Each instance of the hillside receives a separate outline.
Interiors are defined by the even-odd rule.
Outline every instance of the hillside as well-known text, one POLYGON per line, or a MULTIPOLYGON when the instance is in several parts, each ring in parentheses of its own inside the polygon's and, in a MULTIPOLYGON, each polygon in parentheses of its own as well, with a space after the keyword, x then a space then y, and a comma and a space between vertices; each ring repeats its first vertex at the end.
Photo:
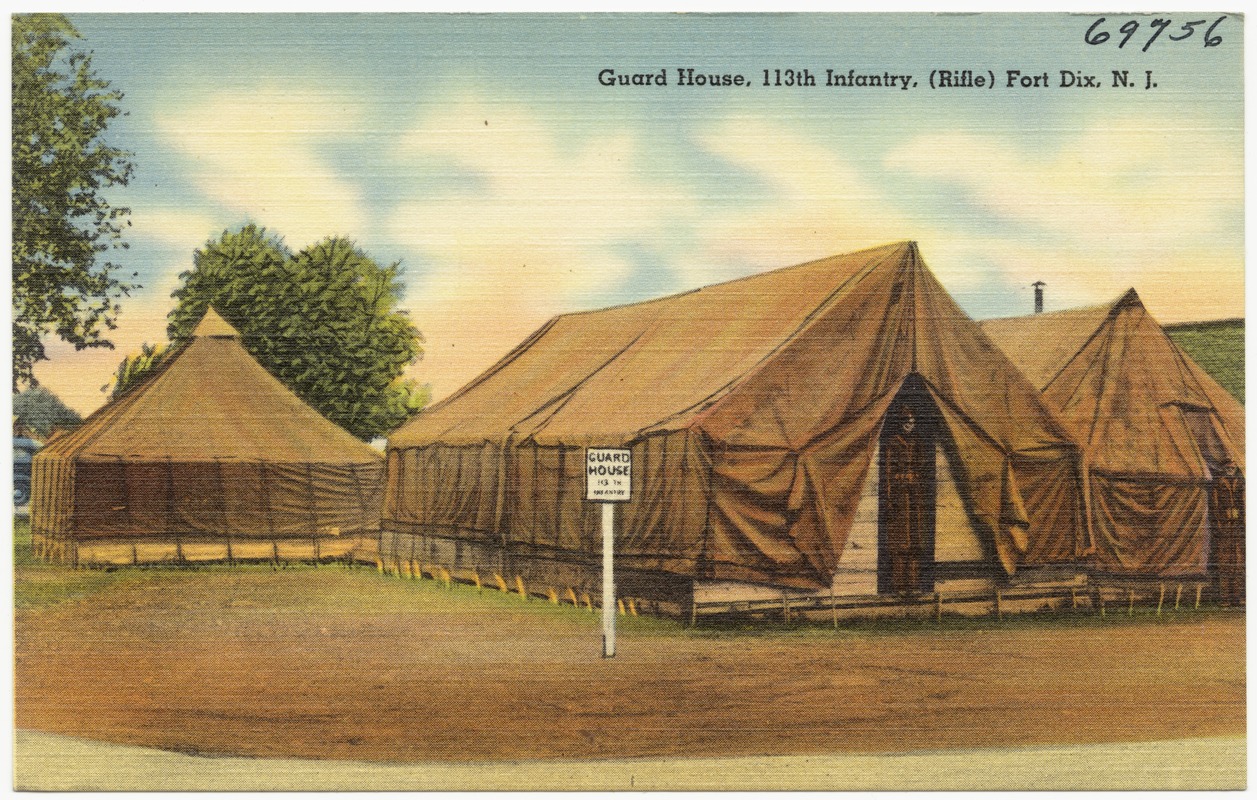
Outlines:
POLYGON ((1244 320, 1241 318, 1203 322, 1174 324, 1163 326, 1171 339, 1191 355, 1200 366, 1243 404, 1245 395, 1244 352, 1244 320))

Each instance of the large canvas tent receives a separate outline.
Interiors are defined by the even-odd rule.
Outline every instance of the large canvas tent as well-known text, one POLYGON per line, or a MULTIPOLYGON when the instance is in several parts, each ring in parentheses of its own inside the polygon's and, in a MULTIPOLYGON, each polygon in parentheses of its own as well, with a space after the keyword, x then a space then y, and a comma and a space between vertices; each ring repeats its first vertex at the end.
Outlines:
POLYGON ((1244 423, 1243 407, 1168 337, 1131 288, 1112 304, 1016 318, 983 321, 982 327, 1042 391, 1045 400, 1085 450, 1091 527, 1096 547, 1092 559, 1095 569, 1108 573, 1165 577, 1202 575, 1213 562, 1240 573, 1238 582, 1229 574, 1231 598, 1242 596, 1244 423))
POLYGON ((196 329, 192 339, 141 386, 92 414, 81 427, 53 438, 34 459, 32 525, 36 548, 47 557, 77 563, 123 563, 270 558, 319 558, 349 554, 358 538, 378 531, 383 475, 383 456, 318 414, 261 367, 242 346, 238 333, 211 308, 196 329))
POLYGON ((733 581, 825 591, 932 592, 931 574, 948 533, 931 485, 918 531, 904 528, 900 506, 883 499, 900 474, 923 483, 945 477, 957 509, 955 555, 1006 576, 1027 565, 1073 562, 1090 545, 1081 526, 1078 450, 1042 404, 1035 389, 955 304, 924 264, 915 243, 906 242, 811 262, 662 299, 554 318, 481 376, 399 429, 389 440, 384 530, 400 535, 447 538, 505 554, 592 562, 600 547, 596 505, 582 501, 584 447, 628 447, 633 453, 633 499, 619 509, 616 536, 617 569, 671 575, 689 581, 733 581), (911 416, 923 455, 896 474, 878 454, 911 416), (844 588, 843 569, 864 573, 844 588))

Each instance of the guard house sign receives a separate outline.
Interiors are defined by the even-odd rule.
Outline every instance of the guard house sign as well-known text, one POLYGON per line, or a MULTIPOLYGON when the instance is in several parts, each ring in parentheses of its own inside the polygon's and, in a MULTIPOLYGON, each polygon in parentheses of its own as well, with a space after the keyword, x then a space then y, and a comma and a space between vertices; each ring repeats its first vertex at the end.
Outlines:
POLYGON ((626 502, 630 500, 631 490, 631 451, 627 449, 586 449, 586 500, 600 502, 626 502))

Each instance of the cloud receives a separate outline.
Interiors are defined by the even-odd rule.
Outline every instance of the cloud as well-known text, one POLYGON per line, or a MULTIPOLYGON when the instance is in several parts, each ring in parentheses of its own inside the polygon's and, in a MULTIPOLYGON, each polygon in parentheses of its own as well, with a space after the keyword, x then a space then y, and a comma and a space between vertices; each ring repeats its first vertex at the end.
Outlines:
POLYGON ((303 89, 264 87, 250 92, 220 92, 156 114, 156 129, 168 144, 195 163, 187 173, 201 193, 235 218, 252 218, 301 246, 330 235, 362 236, 368 220, 360 190, 340 174, 320 147, 358 133, 359 111, 345 98, 303 89))
POLYGON ((465 188, 417 196, 397 206, 388 218, 388 235, 418 254, 427 272, 411 286, 412 313, 428 341, 427 355, 414 374, 433 383, 438 396, 452 391, 484 369, 555 313, 586 308, 591 297, 613 294, 627 282, 635 266, 624 245, 637 242, 666 247, 670 229, 693 213, 693 199, 671 185, 643 178, 639 168, 650 159, 630 132, 612 133, 573 143, 556 124, 519 105, 465 98, 441 106, 439 111, 421 120, 400 142, 397 157, 407 165, 440 164, 450 173, 467 177, 465 188))
POLYGON ((906 239, 921 239, 925 231, 891 202, 885 190, 851 160, 843 157, 834 147, 767 119, 741 116, 724 120, 700 135, 698 145, 735 168, 753 175, 767 189, 762 197, 700 221, 701 251, 689 270, 691 282, 725 278, 906 239))
POLYGON ((1239 314, 1237 242, 1225 234, 1243 194, 1229 172, 1225 146, 1196 163, 1202 176, 1168 169, 1183 142, 1133 125, 1127 130, 1085 129, 1049 155, 1026 154, 1005 139, 944 130, 915 137, 878 163, 866 147, 852 150, 771 119, 746 115, 726 117, 700 129, 692 141, 714 171, 738 176, 741 195, 710 198, 703 189, 660 179, 643 138, 626 126, 574 143, 563 122, 511 104, 466 97, 425 118, 403 138, 397 154, 406 165, 437 165, 461 187, 410 199, 396 207, 387 222, 388 234, 419 255, 426 272, 411 288, 413 318, 428 337, 428 353, 414 373, 443 397, 490 365, 555 313, 606 305, 600 300, 638 279, 625 243, 647 246, 671 276, 666 290, 681 290, 892 241, 916 239, 938 278, 979 316, 1010 313, 1028 305, 1030 281, 1046 280, 1051 308, 1106 302, 1133 284, 1165 321, 1239 314), (1226 291, 1203 279, 1186 300, 1175 295, 1194 265, 1225 274, 1226 291), (961 188, 961 200, 939 188, 939 183, 961 188))
MULTIPOLYGON (((1108 117, 1065 137, 1057 150, 1033 150, 994 136, 952 131, 931 132, 917 136, 895 149, 886 159, 887 168, 953 186, 989 219, 988 229, 1003 230, 990 237, 970 237, 964 248, 980 252, 1012 274, 1045 280, 1066 302, 1101 302, 1134 285, 1163 319, 1195 319, 1242 314, 1243 256, 1240 223, 1243 214, 1242 141, 1222 131, 1205 129, 1179 118, 1108 117)), ((954 226, 958 238, 963 226, 954 226)))

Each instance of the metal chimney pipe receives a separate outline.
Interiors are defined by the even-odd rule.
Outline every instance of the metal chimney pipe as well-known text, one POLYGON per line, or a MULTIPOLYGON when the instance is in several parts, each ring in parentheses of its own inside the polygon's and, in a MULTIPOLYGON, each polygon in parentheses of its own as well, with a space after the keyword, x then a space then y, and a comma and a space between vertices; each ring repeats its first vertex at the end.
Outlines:
POLYGON ((1046 284, 1041 281, 1037 281, 1032 284, 1035 292, 1034 299, 1034 313, 1038 314, 1043 312, 1043 289, 1046 284))

